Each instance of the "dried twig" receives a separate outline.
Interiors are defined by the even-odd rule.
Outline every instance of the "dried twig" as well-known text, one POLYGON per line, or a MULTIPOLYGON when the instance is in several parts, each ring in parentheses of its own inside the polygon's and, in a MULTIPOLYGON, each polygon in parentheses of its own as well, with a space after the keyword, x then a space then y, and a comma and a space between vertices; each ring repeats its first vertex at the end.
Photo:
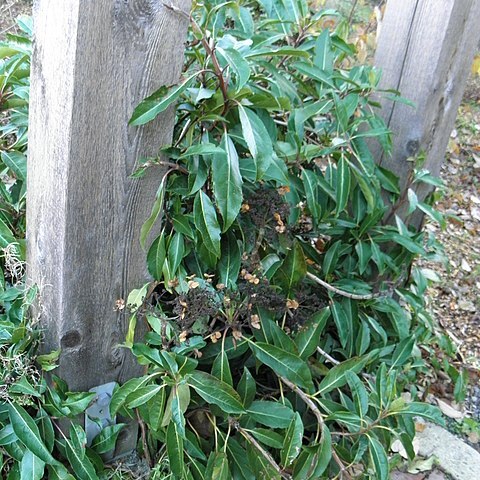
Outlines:
POLYGON ((279 377, 282 382, 298 395, 299 395, 304 402, 311 410, 317 419, 322 430, 324 425, 324 420, 322 415, 320 411, 313 401, 297 386, 290 381, 283 377, 279 377))
POLYGON ((283 471, 270 454, 270 453, 265 450, 256 440, 256 439, 240 426, 237 421, 231 419, 231 423, 238 432, 256 448, 281 477, 287 480, 291 480, 292 477, 287 473, 283 471))
POLYGON ((323 287, 328 290, 332 292, 350 299, 359 300, 367 300, 374 299, 382 294, 355 294, 347 292, 331 285, 326 282, 315 275, 307 271, 307 277, 323 287))
POLYGON ((138 409, 136 409, 136 413, 141 432, 142 442, 145 458, 150 468, 153 468, 154 464, 151 457, 148 446, 145 424, 142 419, 141 417, 138 409))

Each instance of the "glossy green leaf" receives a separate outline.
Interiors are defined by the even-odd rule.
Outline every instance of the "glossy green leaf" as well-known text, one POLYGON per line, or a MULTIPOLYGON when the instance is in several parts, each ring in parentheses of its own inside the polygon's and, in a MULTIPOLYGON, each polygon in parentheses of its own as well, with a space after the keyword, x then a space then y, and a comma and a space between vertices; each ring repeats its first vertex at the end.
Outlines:
POLYGON ((247 408, 250 406, 254 399, 256 394, 256 383, 254 378, 248 369, 249 368, 244 367, 244 370, 237 387, 237 390, 240 396, 243 405, 247 408))
POLYGON ((267 130, 261 119, 251 110, 240 105, 238 106, 243 135, 243 136, 251 154, 256 163, 257 171, 257 180, 259 180, 263 177, 272 161, 273 161, 273 146, 267 130))
POLYGON ((199 371, 194 371, 188 378, 188 382, 203 399, 209 403, 212 403, 220 407, 224 412, 234 414, 240 414, 246 412, 238 394, 230 385, 205 372, 199 371))
POLYGON ((156 193, 155 200, 149 217, 144 223, 141 228, 140 235, 140 243, 143 249, 145 248, 146 242, 150 232, 151 232, 154 225, 157 220, 161 215, 164 201, 165 193, 165 187, 167 178, 166 174, 162 179, 159 187, 156 193))
POLYGON ((310 371, 306 362, 299 357, 276 346, 261 342, 251 342, 249 345, 258 360, 271 368, 277 375, 285 377, 296 385, 309 390, 313 385, 310 371))
POLYGON ((262 425, 272 428, 288 428, 294 415, 292 409, 278 402, 263 400, 254 400, 247 410, 249 417, 262 425))
POLYGON ((13 151, 1 151, 1 158, 3 162, 15 175, 19 180, 25 181, 27 172, 27 160, 25 155, 17 151, 11 150, 13 151))
POLYGON ((152 121, 160 113, 167 109, 172 103, 176 101, 181 94, 189 87, 192 79, 199 74, 196 72, 188 78, 180 85, 169 87, 163 86, 151 95, 143 100, 135 109, 129 122, 130 125, 139 126, 152 121))
MULTIPOLYGON (((282 435, 269 429, 260 428, 256 428, 251 430, 251 434, 258 440, 265 445, 277 449, 282 449, 284 445, 285 441, 285 436, 282 435)), ((294 421, 295 417, 291 420, 294 421)))
POLYGON ((377 438, 373 437, 372 435, 368 435, 369 451, 371 460, 375 470, 377 480, 389 480, 389 467, 387 454, 384 448, 377 438))
POLYGON ((155 239, 150 248, 147 255, 147 264, 148 270, 152 277, 157 280, 161 280, 163 267, 165 261, 166 255, 166 250, 165 239, 163 231, 160 236, 155 239))
POLYGON ((363 368, 367 362, 368 358, 364 358, 354 357, 331 368, 327 374, 322 380, 318 387, 318 394, 324 394, 329 392, 346 384, 347 380, 346 372, 350 371, 354 373, 359 373, 363 368))
POLYGON ((20 480, 41 480, 43 476, 45 467, 45 462, 44 462, 34 455, 31 451, 27 450, 24 455, 20 464, 20 480))
MULTIPOLYGON (((85 448, 79 449, 78 445, 74 443, 66 437, 65 442, 65 450, 67 458, 76 476, 81 480, 99 480, 93 465, 89 458, 85 454, 85 448)), ((75 430, 72 425, 70 433, 70 436, 76 438, 75 430)))
POLYGON ((336 211, 338 216, 341 212, 345 209, 347 205, 350 192, 351 178, 349 166, 347 161, 343 155, 339 161, 337 165, 336 188, 336 211))
POLYGON ((272 281, 282 287, 285 292, 291 292, 294 287, 303 279, 306 274, 307 268, 306 262, 302 247, 298 241, 295 241, 292 247, 287 254, 282 264, 276 272, 272 281))
POLYGON ((321 439, 316 452, 314 454, 313 461, 313 465, 315 465, 314 471, 309 478, 309 480, 316 480, 320 478, 327 468, 329 464, 332 457, 332 443, 331 434, 327 426, 325 424, 322 429, 322 434, 321 439))
POLYGON ((216 257, 220 257, 220 228, 214 206, 213 205, 210 199, 203 191, 199 191, 196 196, 194 202, 194 223, 200 233, 201 234, 204 246, 216 257))
POLYGON ((222 350, 214 361, 213 363, 211 372, 213 376, 233 387, 233 381, 228 360, 226 353, 222 350))
POLYGON ((330 315, 330 309, 326 307, 312 316, 299 330, 294 340, 298 348, 298 354, 301 359, 305 360, 314 353, 319 345, 321 335, 326 325, 326 323, 330 315))
POLYGON ((180 264, 185 254, 185 245, 183 237, 180 233, 175 233, 172 238, 169 244, 168 251, 168 260, 170 268, 172 275, 175 275, 180 264))
POLYGON ((215 199, 223 220, 223 233, 230 227, 237 217, 242 204, 242 188, 243 180, 240 172, 238 155, 234 145, 228 134, 224 133, 221 144, 223 149, 222 153, 214 154, 212 158, 212 176, 215 199))
POLYGON ((250 77, 250 68, 248 63, 240 53, 232 48, 228 48, 224 49, 217 46, 217 51, 227 64, 232 70, 236 77, 236 81, 235 85, 236 91, 240 91, 242 88, 248 81, 250 77))
POLYGON ((235 289, 237 284, 238 277, 241 265, 241 253, 238 242, 235 236, 232 232, 227 232, 227 234, 223 236, 221 243, 221 251, 222 253, 218 263, 218 267, 219 283, 225 285, 226 288, 231 289, 235 289))
POLYGON ((125 424, 120 423, 114 425, 108 426, 102 429, 101 431, 94 439, 91 447, 99 454, 103 454, 108 452, 114 449, 119 434, 125 424))
POLYGON ((42 440, 39 429, 38 428, 34 421, 23 407, 17 404, 9 403, 8 410, 10 420, 14 433, 20 440, 34 455, 47 464, 55 464, 56 462, 42 440))
POLYGON ((168 426, 166 434, 166 441, 167 453, 169 460, 170 468, 173 473, 179 478, 184 478, 184 449, 183 438, 179 435, 176 424, 172 421, 168 426))
POLYGON ((133 409, 138 407, 144 404, 156 395, 166 385, 157 385, 153 384, 144 386, 137 389, 131 393, 126 397, 125 402, 127 408, 133 409))
POLYGON ((299 413, 296 412, 286 432, 282 449, 280 453, 281 462, 284 467, 288 467, 297 457, 301 451, 304 428, 302 420, 299 413))

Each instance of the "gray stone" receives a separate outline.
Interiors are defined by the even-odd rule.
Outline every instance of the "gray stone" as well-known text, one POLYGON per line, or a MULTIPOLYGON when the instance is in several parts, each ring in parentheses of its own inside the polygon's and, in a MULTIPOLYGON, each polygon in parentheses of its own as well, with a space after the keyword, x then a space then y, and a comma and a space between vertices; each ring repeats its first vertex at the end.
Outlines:
POLYGON ((418 454, 424 457, 434 456, 437 460, 440 468, 456 480, 472 480, 480 478, 480 454, 474 449, 446 430, 436 425, 428 424, 423 432, 418 432, 416 437, 418 440, 418 454))

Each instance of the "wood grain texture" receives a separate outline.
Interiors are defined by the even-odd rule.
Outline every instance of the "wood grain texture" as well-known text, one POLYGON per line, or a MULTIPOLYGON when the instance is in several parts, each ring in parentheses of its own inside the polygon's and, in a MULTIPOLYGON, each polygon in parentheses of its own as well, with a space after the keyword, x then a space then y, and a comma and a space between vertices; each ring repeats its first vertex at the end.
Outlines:
MULTIPOLYGON (((375 57, 375 65, 383 71, 380 87, 398 89, 402 96, 414 102, 416 109, 400 103, 383 101, 381 114, 393 133, 394 143, 393 156, 389 157, 382 154, 378 147, 374 149, 375 156, 381 165, 395 172, 400 178, 401 189, 406 185, 413 166, 407 159, 422 151, 426 153, 425 167, 434 175, 438 175, 443 162, 448 141, 456 116, 480 36, 478 25, 480 14, 480 0, 388 0, 375 57)), ((420 199, 424 199, 431 189, 422 185, 417 190, 420 199)))
MULTIPOLYGON (((67 381, 71 390, 84 390, 109 381, 123 382, 142 373, 129 351, 117 346, 124 341, 128 323, 127 313, 114 311, 115 300, 126 297, 131 289, 140 287, 148 278, 144 251, 139 246, 140 227, 149 215, 162 171, 151 171, 142 179, 129 179, 140 157, 157 155, 159 147, 172 141, 173 109, 166 111, 153 122, 143 127, 128 127, 128 121, 135 106, 145 97, 163 85, 177 83, 180 78, 188 20, 166 8, 160 0, 112 0, 92 1, 70 0, 36 0, 34 7, 35 35, 32 74, 28 168, 27 249, 29 282, 40 284, 41 324, 45 329, 44 350, 62 349, 57 374, 67 381)), ((191 0, 175 0, 174 5, 188 12, 191 0)))

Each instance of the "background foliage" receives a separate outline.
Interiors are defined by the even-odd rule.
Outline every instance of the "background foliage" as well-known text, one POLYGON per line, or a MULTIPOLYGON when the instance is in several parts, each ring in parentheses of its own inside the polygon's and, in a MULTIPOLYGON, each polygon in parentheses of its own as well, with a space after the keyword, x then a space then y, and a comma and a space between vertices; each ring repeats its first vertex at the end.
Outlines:
MULTIPOLYGON (((434 323, 423 305, 429 272, 410 268, 414 257, 440 258, 436 239, 408 228, 408 218, 392 217, 385 223, 386 202, 409 203, 409 215, 419 209, 440 223, 444 220, 428 204, 418 202, 411 191, 400 192, 395 176, 375 164, 367 146, 377 140, 388 153, 391 147, 390 133, 375 112, 379 94, 401 100, 395 92, 377 92, 378 72, 367 66, 348 67, 356 50, 347 42, 348 24, 332 10, 311 12, 304 1, 234 3, 207 2, 193 7, 184 77, 178 85, 160 88, 135 109, 130 124, 143 125, 176 103, 177 115, 173 144, 164 147, 157 158, 143 159, 134 176, 142 178, 154 164, 165 169, 150 216, 142 228, 142 244, 147 247, 147 264, 154 281, 130 293, 125 310, 132 317, 125 344, 145 367, 145 375, 116 388, 110 407, 111 413, 139 419, 142 433, 138 448, 153 468, 152 478, 247 479, 389 478, 390 444, 399 438, 412 458, 415 415, 442 422, 436 409, 418 399, 414 379, 427 368, 420 350, 437 341, 434 323), (151 326, 144 343, 134 343, 134 328, 142 320, 151 326), (411 402, 401 395, 408 389, 411 402), (151 242, 154 230, 162 232, 151 242)), ((5 376, 0 399, 0 449, 7 478, 67 478, 121 478, 124 472, 106 467, 101 457, 113 449, 123 424, 105 429, 88 447, 82 426, 72 424, 68 438, 57 428, 59 418, 74 418, 86 409, 94 394, 70 392, 65 382, 55 376, 49 386, 33 365, 37 336, 25 314, 36 292, 14 287, 11 274, 2 290, 1 350, 5 376)), ((4 186, 6 247, 23 237, 24 189, 26 114, 30 41, 13 35, 1 49, 4 90, 1 107, 10 111, 1 153, 6 172, 13 181, 4 186), (17 162, 8 164, 13 152, 17 162)), ((35 358, 44 371, 52 370, 59 351, 35 358)), ((412 181, 438 182, 423 171, 417 158, 418 169, 412 181)), ((171 15, 189 15, 169 6, 171 15)), ((456 374, 459 392, 463 376, 456 374)), ((22 259, 21 240, 16 258, 22 259)))

